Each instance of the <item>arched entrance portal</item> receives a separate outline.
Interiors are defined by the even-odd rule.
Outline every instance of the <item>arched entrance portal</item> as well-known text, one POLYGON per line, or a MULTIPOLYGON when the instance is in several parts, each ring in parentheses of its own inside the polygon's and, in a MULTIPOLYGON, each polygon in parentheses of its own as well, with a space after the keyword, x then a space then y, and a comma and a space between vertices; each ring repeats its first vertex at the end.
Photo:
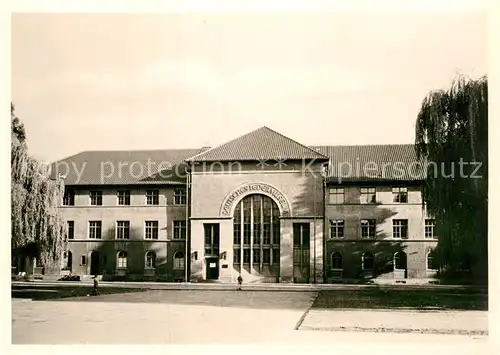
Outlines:
POLYGON ((233 262, 236 269, 245 270, 251 274, 276 281, 280 274, 280 210, 272 198, 262 194, 253 194, 245 197, 235 206, 233 217, 233 233, 234 257, 233 262))

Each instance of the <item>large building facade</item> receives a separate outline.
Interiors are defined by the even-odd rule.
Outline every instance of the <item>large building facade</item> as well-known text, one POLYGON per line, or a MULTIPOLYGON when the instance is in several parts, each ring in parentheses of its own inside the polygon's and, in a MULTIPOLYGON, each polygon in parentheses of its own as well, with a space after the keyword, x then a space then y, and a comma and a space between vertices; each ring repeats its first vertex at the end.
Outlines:
POLYGON ((412 145, 339 146, 305 146, 268 128, 264 127, 219 146, 212 148, 154 151, 100 151, 84 152, 55 163, 54 171, 64 178, 66 187, 62 208, 68 227, 68 247, 64 257, 64 270, 79 275, 101 275, 104 280, 145 280, 203 282, 235 282, 240 273, 246 282, 320 283, 351 282, 355 280, 385 280, 389 282, 431 279, 436 272, 431 253, 437 242, 434 232, 434 221, 426 216, 420 193, 424 169, 417 159, 412 145))

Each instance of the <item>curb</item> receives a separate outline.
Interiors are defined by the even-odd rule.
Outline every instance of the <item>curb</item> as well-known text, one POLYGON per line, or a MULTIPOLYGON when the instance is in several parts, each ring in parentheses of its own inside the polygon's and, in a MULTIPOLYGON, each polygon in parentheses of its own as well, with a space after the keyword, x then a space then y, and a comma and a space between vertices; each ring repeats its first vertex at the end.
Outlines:
MULTIPOLYGON (((243 289, 247 291, 294 291, 309 292, 343 290, 364 289, 371 289, 375 288, 384 289, 402 289, 406 290, 413 289, 417 290, 434 289, 475 289, 471 286, 447 285, 368 285, 344 284, 342 285, 336 284, 277 284, 263 283, 261 284, 249 284, 243 285, 243 289)), ((138 288, 152 290, 203 290, 232 291, 236 289, 237 283, 170 283, 148 282, 104 282, 102 281, 98 283, 100 287, 119 288, 138 288)), ((92 281, 56 281, 52 282, 36 281, 27 282, 19 281, 11 281, 11 287, 93 287, 92 281)), ((478 288, 477 291, 484 291, 478 288)))
POLYGON ((333 327, 321 327, 305 326, 299 330, 314 331, 321 331, 344 332, 360 332, 383 333, 407 333, 430 334, 453 335, 485 336, 489 335, 489 331, 477 330, 451 329, 441 329, 425 328, 421 329, 405 328, 376 328, 354 327, 345 327, 341 326, 333 327))

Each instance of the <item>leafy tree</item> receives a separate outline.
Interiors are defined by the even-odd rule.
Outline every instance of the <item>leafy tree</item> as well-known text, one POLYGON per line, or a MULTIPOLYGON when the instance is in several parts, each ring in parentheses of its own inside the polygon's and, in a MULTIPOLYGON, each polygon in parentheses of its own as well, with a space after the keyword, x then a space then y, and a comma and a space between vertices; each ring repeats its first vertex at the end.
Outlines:
POLYGON ((441 267, 442 275, 462 276, 465 270, 470 270, 475 282, 487 283, 488 261, 487 221, 488 215, 488 92, 487 77, 473 80, 460 75, 453 82, 449 89, 430 92, 423 101, 416 123, 416 148, 418 156, 426 161, 427 175, 422 194, 428 213, 436 219, 436 232, 439 242, 435 252, 436 258, 441 267))
POLYGON ((29 156, 26 140, 26 133, 23 124, 15 114, 13 105, 11 103, 11 242, 12 252, 20 257, 36 257, 45 266, 52 267, 57 265, 65 247, 66 229, 58 207, 64 188, 61 178, 51 179, 40 162, 29 156))

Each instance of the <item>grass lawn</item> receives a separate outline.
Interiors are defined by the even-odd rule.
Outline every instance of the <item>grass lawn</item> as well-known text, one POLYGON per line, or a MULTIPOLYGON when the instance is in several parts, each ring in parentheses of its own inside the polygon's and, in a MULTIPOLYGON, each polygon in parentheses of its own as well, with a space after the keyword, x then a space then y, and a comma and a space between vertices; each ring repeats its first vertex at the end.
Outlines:
MULTIPOLYGON (((90 295, 92 295, 93 285, 78 287, 70 287, 66 286, 62 287, 47 287, 32 285, 34 286, 13 286, 11 293, 12 298, 28 298, 34 300, 48 300, 75 297, 80 297, 90 295)), ((136 288, 127 288, 99 287, 99 292, 101 295, 121 293, 136 292, 146 291, 146 289, 136 288)))
POLYGON ((441 289, 405 289, 372 288, 368 289, 344 290, 320 291, 313 305, 313 309, 351 308, 380 309, 403 308, 426 309, 469 310, 488 310, 488 300, 487 291, 474 290, 470 289, 461 290, 441 289))

